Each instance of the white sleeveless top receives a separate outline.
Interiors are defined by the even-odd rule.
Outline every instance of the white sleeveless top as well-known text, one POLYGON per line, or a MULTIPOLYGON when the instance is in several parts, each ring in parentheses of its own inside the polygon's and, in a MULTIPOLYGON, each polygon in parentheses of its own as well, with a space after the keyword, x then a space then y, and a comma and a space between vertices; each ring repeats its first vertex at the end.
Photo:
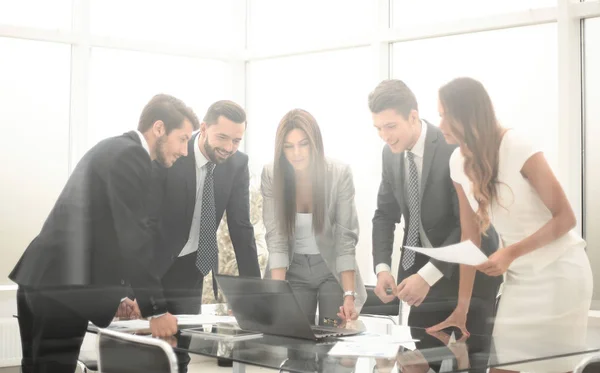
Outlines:
MULTIPOLYGON (((508 130, 504 135, 500 145, 499 153, 498 188, 498 200, 493 200, 489 211, 491 221, 501 238, 504 246, 508 246, 520 241, 536 232, 551 219, 552 215, 528 180, 521 174, 521 170, 528 158, 541 151, 534 147, 526 137, 514 130, 508 130)), ((585 248, 586 242, 572 229, 567 234, 545 246, 518 258, 510 265, 510 269, 518 271, 537 271, 556 260, 567 250, 575 248, 585 248)), ((471 182, 464 172, 464 158, 459 147, 453 153, 450 159, 450 170, 451 178, 462 186, 473 210, 477 212, 478 204, 473 195, 471 182)))
POLYGON ((311 255, 320 254, 320 253, 312 227, 312 213, 296 213, 295 230, 295 234, 294 253, 306 255, 311 255))

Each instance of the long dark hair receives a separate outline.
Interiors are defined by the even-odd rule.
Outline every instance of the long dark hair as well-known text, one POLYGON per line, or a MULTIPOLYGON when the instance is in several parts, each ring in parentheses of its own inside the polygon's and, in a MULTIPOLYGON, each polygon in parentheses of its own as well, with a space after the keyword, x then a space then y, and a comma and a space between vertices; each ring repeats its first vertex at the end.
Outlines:
POLYGON ((489 208, 493 200, 497 200, 498 192, 499 147, 505 130, 501 127, 496 117, 494 108, 488 93, 480 82, 472 78, 462 77, 453 80, 440 88, 439 93, 439 98, 453 135, 459 143, 465 160, 464 171, 473 184, 473 194, 479 205, 477 214, 480 232, 485 232, 490 224, 489 208))
POLYGON ((282 229, 288 237, 293 236, 295 230, 296 208, 296 188, 295 171, 284 155, 284 143, 289 132, 295 129, 304 131, 309 141, 310 147, 310 173, 312 184, 312 222, 313 232, 318 234, 322 232, 325 218, 325 183, 326 163, 321 132, 315 118, 305 110, 299 109, 292 109, 281 119, 276 133, 274 163, 274 195, 277 208, 278 220, 282 229))

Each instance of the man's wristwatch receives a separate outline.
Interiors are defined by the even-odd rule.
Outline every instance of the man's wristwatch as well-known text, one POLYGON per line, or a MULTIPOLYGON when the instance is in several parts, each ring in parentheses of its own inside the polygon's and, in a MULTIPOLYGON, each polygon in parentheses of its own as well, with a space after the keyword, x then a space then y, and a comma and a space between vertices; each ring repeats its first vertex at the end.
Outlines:
POLYGON ((356 298, 357 293, 355 291, 349 290, 344 292, 343 296, 344 300, 347 296, 353 296, 351 297, 356 298))

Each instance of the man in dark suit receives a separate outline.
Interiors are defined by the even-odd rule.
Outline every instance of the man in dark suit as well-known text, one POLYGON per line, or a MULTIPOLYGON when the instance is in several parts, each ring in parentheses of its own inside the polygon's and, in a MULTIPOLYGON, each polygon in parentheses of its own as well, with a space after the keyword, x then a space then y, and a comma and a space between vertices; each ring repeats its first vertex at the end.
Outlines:
MULTIPOLYGON (((373 252, 374 264, 378 279, 375 292, 383 302, 391 302, 396 296, 411 306, 408 322, 409 326, 427 328, 445 321, 457 309, 459 282, 459 265, 439 261, 407 249, 402 251, 398 275, 398 286, 390 272, 395 226, 404 216, 404 237, 402 246, 427 247, 441 247, 461 242, 461 235, 458 200, 449 172, 449 158, 456 147, 446 143, 438 128, 420 119, 415 94, 400 80, 387 80, 380 83, 369 96, 369 105, 375 126, 386 145, 383 150, 383 169, 376 210, 373 220, 373 252), (387 294, 385 289, 391 289, 392 294, 387 294)), ((501 280, 477 272, 470 307, 461 311, 468 312, 466 329, 473 334, 491 334, 495 300, 501 280)), ((481 248, 488 256, 498 248, 498 236, 491 227, 481 238, 481 248)))
MULTIPOLYGON (((129 282, 135 290, 141 314, 145 317, 167 312, 167 305, 161 292, 155 290, 159 279, 153 272, 153 243, 156 238, 156 231, 147 216, 147 197, 152 178, 152 159, 169 168, 176 159, 187 154, 187 142, 199 124, 196 116, 184 103, 174 97, 160 94, 154 97, 143 109, 137 130, 101 141, 86 153, 75 168, 37 237, 30 244, 9 277, 19 285, 17 296, 18 313, 23 353, 23 372, 74 372, 80 347, 90 321, 100 327, 108 327, 126 291, 125 284, 129 282)), ((177 320, 168 313, 165 317, 151 320, 150 327, 155 336, 169 336, 177 333, 177 320)))
MULTIPOLYGON (((160 265, 158 272, 162 274, 162 288, 167 301, 168 311, 174 314, 197 314, 201 311, 203 278, 210 272, 218 271, 218 255, 216 232, 225 210, 231 239, 234 248, 240 275, 260 277, 254 233, 249 214, 249 179, 248 156, 238 151, 246 126, 246 114, 239 104, 225 100, 216 102, 210 106, 201 124, 199 133, 195 134, 188 144, 188 156, 180 159, 169 169, 155 165, 155 177, 153 188, 153 200, 163 202, 156 205, 154 213, 162 223, 162 242, 157 254, 160 265)), ((189 357, 179 356, 180 370, 185 371, 189 357)), ((216 299, 217 284, 213 281, 216 299)))

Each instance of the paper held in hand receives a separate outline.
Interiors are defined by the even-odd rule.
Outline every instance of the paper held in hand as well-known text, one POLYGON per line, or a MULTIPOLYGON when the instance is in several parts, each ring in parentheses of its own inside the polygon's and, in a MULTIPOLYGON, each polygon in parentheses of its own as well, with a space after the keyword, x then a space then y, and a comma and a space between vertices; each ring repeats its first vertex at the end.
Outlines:
POLYGON ((441 261, 475 266, 483 263, 488 259, 484 253, 470 240, 468 240, 456 244, 443 247, 431 248, 423 248, 406 246, 405 248, 421 253, 430 257, 441 261))

